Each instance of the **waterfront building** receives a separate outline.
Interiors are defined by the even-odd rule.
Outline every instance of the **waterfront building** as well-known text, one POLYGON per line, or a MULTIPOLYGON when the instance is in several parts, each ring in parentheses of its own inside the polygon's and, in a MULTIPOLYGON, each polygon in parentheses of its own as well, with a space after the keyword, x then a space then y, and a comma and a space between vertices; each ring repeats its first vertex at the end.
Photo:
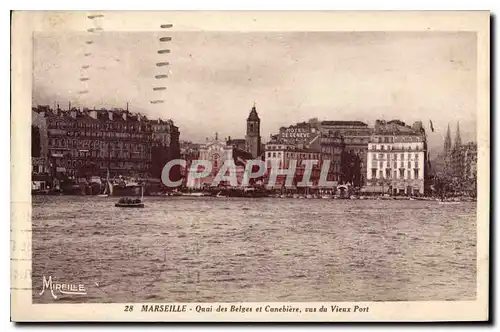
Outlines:
POLYGON ((281 139, 277 138, 270 141, 265 145, 265 152, 264 157, 266 168, 270 168, 273 164, 273 163, 277 163, 279 165, 285 165, 285 158, 286 152, 295 149, 296 147, 295 145, 281 139))
POLYGON ((425 190, 426 153, 427 147, 425 132, 422 126, 421 122, 416 122, 411 127, 398 120, 394 120, 388 122, 377 120, 374 131, 370 138, 368 145, 367 159, 368 167, 366 176, 368 185, 367 189, 373 192, 388 193, 395 195, 400 194, 413 195, 418 194, 423 195, 425 190))
POLYGON ((47 154, 48 163, 52 177, 60 179, 69 178, 89 178, 93 176, 106 177, 108 169, 111 177, 134 177, 140 179, 147 179, 151 177, 153 156, 152 148, 168 145, 170 150, 178 148, 179 131, 171 121, 150 121, 146 116, 121 109, 103 109, 95 110, 71 108, 67 110, 51 109, 47 106, 39 106, 33 109, 37 116, 45 119, 47 127, 47 154), (157 128, 153 136, 153 127, 157 128))
POLYGON ((463 148, 461 139, 459 123, 457 121, 457 124, 454 144, 449 153, 449 169, 451 170, 454 181, 459 181, 463 179, 464 175, 464 171, 463 148))
POLYGON ((247 119, 247 127, 245 141, 246 139, 246 148, 245 150, 251 153, 252 157, 256 158, 261 156, 261 147, 260 124, 260 119, 256 110, 255 104, 254 104, 247 119))
POLYGON ((366 152, 370 135, 373 131, 365 123, 358 121, 322 121, 315 118, 299 123, 286 127, 281 127, 278 135, 272 136, 271 140, 275 140, 279 138, 281 142, 293 145, 298 149, 310 149, 321 153, 322 160, 330 160, 330 168, 328 172, 328 181, 335 181, 339 184, 351 184, 356 187, 360 187, 365 183, 366 165, 366 152))
POLYGON ((447 133, 445 137, 443 154, 441 156, 444 165, 443 170, 440 176, 443 180, 451 185, 449 190, 457 192, 467 192, 471 193, 475 192, 477 175, 477 144, 473 142, 462 144, 459 123, 457 123, 455 138, 452 146, 451 139, 450 128, 448 124, 447 133))
POLYGON ((48 158, 47 160, 48 152, 48 143, 47 122, 45 117, 41 116, 36 112, 32 112, 31 139, 31 153, 32 169, 32 173, 38 175, 48 175, 49 171, 48 158))
MULTIPOLYGON (((172 120, 165 121, 161 119, 150 120, 152 133, 151 148, 151 175, 153 178, 160 179, 163 168, 169 160, 180 158, 179 133, 178 127, 175 126, 172 120)), ((177 166, 174 171, 171 172, 171 179, 174 181, 178 180, 180 176, 180 170, 177 166)))
POLYGON ((319 132, 316 124, 310 120, 309 122, 303 122, 288 126, 289 127, 281 127, 279 130, 279 134, 277 135, 279 140, 288 144, 296 146, 298 148, 310 147, 317 140, 319 136, 319 132))
MULTIPOLYGON (((348 182, 351 178, 350 174, 346 172, 343 162, 348 160, 349 156, 345 152, 345 145, 343 136, 338 131, 330 130, 324 130, 320 135, 319 139, 320 149, 323 160, 330 159, 330 166, 328 174, 328 180, 335 181, 339 184, 343 184, 344 182, 348 182)), ((352 166, 350 169, 354 169, 352 166)))
MULTIPOLYGON (((225 162, 233 161, 236 168, 236 176, 239 185, 241 183, 245 169, 245 162, 253 158, 251 153, 246 151, 241 150, 231 145, 227 145, 225 140, 220 140, 216 132, 214 139, 204 144, 199 147, 199 159, 210 163, 212 167, 210 173, 205 177, 198 179, 193 179, 188 175, 186 181, 186 186, 192 188, 201 188, 211 186, 217 174, 225 162)), ((230 186, 230 182, 223 181, 219 184, 222 186, 230 186)), ((191 166, 189 165, 188 172, 191 166)), ((197 171, 202 171, 202 168, 197 171)))
POLYGON ((180 167, 180 176, 183 180, 183 186, 187 186, 188 172, 194 159, 195 160, 198 160, 199 158, 200 151, 199 151, 202 144, 194 143, 190 141, 180 141, 180 159, 185 160, 186 162, 186 167, 180 167))
MULTIPOLYGON (((360 187, 367 183, 365 175, 367 171, 367 155, 368 145, 373 130, 366 123, 359 121, 320 121, 318 127, 321 134, 328 141, 332 136, 341 137, 342 139, 333 140, 331 147, 327 148, 330 152, 331 157, 334 162, 340 164, 340 181, 343 183, 350 183, 356 187, 360 187)), ((337 167, 335 172, 339 172, 337 167)))
MULTIPOLYGON (((301 162, 304 160, 312 160, 316 161, 316 165, 313 168, 311 174, 311 182, 313 186, 317 186, 321 172, 322 160, 321 152, 317 150, 305 147, 300 148, 288 141, 276 137, 275 139, 267 143, 265 147, 265 162, 267 170, 266 173, 266 178, 269 179, 273 165, 279 165, 280 169, 289 169, 291 160, 295 160, 297 163, 296 169, 293 181, 293 185, 295 185, 302 180, 306 166, 301 162)), ((281 175, 277 177, 274 185, 268 185, 268 188, 282 188, 285 184, 286 176, 281 175)), ((328 180, 332 180, 332 178, 327 177, 328 180)))
POLYGON ((463 172, 462 178, 466 180, 472 180, 476 181, 477 177, 477 144, 473 141, 461 146, 461 163, 463 164, 461 168, 463 172))

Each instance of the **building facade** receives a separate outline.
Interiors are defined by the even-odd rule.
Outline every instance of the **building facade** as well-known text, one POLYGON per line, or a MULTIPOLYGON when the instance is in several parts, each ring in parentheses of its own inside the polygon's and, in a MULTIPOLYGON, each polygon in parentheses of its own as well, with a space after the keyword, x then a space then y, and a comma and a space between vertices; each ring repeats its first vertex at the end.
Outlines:
POLYGON ((473 141, 461 146, 461 162, 463 165, 461 168, 463 172, 461 177, 466 180, 477 180, 477 155, 478 153, 477 148, 477 144, 473 141))
MULTIPOLYGON (((217 133, 214 139, 199 147, 199 160, 208 161, 211 165, 211 172, 206 176, 199 179, 195 179, 187 174, 186 179, 186 186, 190 188, 197 188, 210 187, 214 182, 214 180, 224 163, 232 161, 236 167, 235 171, 238 184, 241 184, 245 169, 245 161, 253 158, 249 152, 241 150, 227 144, 225 140, 219 140, 217 133)), ((226 181, 222 181, 219 185, 226 186, 230 186, 230 183, 226 181)), ((187 168, 187 173, 191 169, 192 161, 187 168)), ((203 170, 201 166, 197 171, 200 172, 203 170)))
POLYGON ((367 156, 368 144, 373 131, 367 124, 360 121, 321 121, 319 124, 319 129, 323 137, 341 137, 343 140, 336 140, 331 148, 334 152, 333 157, 335 162, 340 164, 340 179, 342 183, 350 183, 356 187, 360 187, 366 184, 367 160, 367 156))
MULTIPOLYGON (((274 184, 268 182, 271 173, 272 167, 276 165, 281 169, 289 169, 291 161, 296 161, 296 168, 292 184, 296 186, 303 178, 305 170, 305 165, 303 164, 303 160, 312 160, 317 162, 312 168, 310 180, 313 186, 317 186, 320 178, 322 163, 323 159, 320 151, 307 148, 299 148, 289 142, 278 139, 266 144, 265 158, 267 185, 268 188, 282 188, 285 184, 286 176, 282 175, 278 175, 274 184)), ((326 178, 331 181, 333 178, 326 178)))
POLYGON ((425 191, 426 151, 426 139, 425 132, 420 123, 416 122, 412 128, 399 121, 390 121, 388 122, 377 120, 374 132, 368 144, 367 160, 368 166, 366 177, 368 186, 372 192, 385 193, 393 195, 423 195, 425 191))
POLYGON ((132 177, 145 179, 152 176, 152 167, 153 155, 157 156, 159 153, 152 151, 153 147, 167 147, 178 146, 178 130, 172 122, 158 121, 151 121, 145 116, 120 109, 107 109, 93 110, 72 108, 68 110, 52 109, 42 106, 33 109, 37 117, 44 118, 47 126, 47 158, 52 178, 68 177, 73 178, 87 178, 93 176, 105 177, 109 173, 111 177, 132 177))

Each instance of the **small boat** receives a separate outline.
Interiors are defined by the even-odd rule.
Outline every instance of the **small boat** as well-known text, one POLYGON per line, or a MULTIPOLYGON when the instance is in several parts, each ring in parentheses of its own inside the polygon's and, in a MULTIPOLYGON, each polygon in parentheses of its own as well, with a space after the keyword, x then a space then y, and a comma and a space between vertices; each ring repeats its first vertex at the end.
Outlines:
POLYGON ((219 198, 224 197, 229 197, 221 192, 218 192, 216 196, 217 197, 219 198))
POLYGON ((202 192, 192 192, 190 193, 183 193, 182 196, 184 196, 199 197, 206 196, 206 194, 202 192))
POLYGON ((458 201, 438 201, 438 204, 449 205, 453 205, 460 204, 460 202, 458 201))
POLYGON ((121 198, 116 204, 115 202, 115 207, 130 208, 144 208, 143 197, 143 188, 141 185, 141 198, 139 199, 132 199, 127 197, 125 198, 121 198))
POLYGON ((104 198, 109 196, 112 195, 113 191, 113 187, 109 180, 109 169, 107 170, 106 185, 103 193, 98 195, 98 197, 100 197, 104 198))
POLYGON ((142 203, 142 201, 138 199, 133 200, 129 199, 120 199, 118 203, 115 203, 115 207, 134 208, 144 208, 144 203, 142 203))
POLYGON ((322 195, 321 198, 324 199, 332 199, 332 196, 330 195, 322 195))

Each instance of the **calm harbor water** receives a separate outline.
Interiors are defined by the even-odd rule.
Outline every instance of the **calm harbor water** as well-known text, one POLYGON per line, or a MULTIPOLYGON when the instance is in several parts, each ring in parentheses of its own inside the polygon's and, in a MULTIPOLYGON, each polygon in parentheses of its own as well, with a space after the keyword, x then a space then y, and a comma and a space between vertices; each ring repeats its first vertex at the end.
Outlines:
POLYGON ((319 301, 378 301, 473 300, 476 295, 476 203, 462 203, 458 205, 440 205, 435 202, 417 201, 385 201, 264 198, 260 199, 165 197, 145 197, 146 209, 122 209, 113 207, 118 198, 103 198, 84 196, 34 196, 33 201, 33 302, 54 302, 49 292, 39 295, 42 288, 42 275, 64 282, 85 284, 87 295, 62 295, 59 302, 160 302, 319 301))

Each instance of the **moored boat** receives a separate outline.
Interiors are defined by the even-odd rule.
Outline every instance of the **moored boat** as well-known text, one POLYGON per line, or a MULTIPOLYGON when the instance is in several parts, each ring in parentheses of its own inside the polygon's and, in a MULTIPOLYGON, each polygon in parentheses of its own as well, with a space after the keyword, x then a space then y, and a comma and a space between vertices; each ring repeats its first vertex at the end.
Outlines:
POLYGON ((438 204, 449 205, 453 205, 460 204, 460 202, 456 201, 438 201, 438 204))

